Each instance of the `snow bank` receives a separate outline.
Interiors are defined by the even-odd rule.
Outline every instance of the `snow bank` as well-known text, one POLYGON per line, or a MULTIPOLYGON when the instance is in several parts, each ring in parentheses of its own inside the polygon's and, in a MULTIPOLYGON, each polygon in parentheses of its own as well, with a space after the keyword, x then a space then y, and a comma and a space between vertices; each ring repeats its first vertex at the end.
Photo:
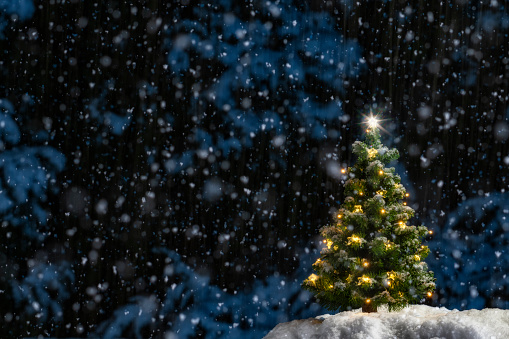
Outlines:
POLYGON ((324 315, 319 317, 279 324, 265 337, 266 339, 287 338, 332 338, 367 339, 408 338, 417 339, 421 338, 468 339, 504 339, 509 338, 509 310, 491 309, 459 311, 420 305, 412 305, 399 312, 390 312, 383 310, 376 313, 362 313, 360 309, 341 313, 334 315, 324 315))

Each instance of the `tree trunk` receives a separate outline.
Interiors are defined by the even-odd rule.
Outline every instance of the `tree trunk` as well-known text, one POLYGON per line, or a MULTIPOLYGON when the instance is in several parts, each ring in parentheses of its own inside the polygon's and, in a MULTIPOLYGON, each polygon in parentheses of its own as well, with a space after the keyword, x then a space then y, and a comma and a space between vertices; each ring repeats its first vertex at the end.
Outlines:
POLYGON ((370 303, 364 303, 362 306, 362 312, 366 313, 370 313, 377 312, 377 308, 370 303))

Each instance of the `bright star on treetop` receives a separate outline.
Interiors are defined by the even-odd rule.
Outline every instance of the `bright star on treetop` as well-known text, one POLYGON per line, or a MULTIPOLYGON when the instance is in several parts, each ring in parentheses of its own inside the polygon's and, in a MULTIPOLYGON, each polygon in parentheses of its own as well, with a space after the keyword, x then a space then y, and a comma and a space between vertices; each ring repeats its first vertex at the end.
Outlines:
POLYGON ((378 119, 372 116, 370 116, 367 121, 369 127, 372 128, 377 128, 378 126, 378 119))

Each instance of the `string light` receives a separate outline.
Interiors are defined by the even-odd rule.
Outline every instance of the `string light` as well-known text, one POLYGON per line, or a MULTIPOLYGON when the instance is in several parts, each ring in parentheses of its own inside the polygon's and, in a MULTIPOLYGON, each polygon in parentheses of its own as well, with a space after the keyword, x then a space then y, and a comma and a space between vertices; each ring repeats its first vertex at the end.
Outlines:
POLYGON ((427 296, 430 297, 432 297, 433 293, 431 292, 427 292, 427 296))
POLYGON ((382 209, 381 212, 383 214, 385 214, 386 210, 385 212, 385 209, 382 209))
POLYGON ((346 171, 343 167, 343 169, 341 169, 341 173, 344 173, 342 174, 346 173, 346 171))
POLYGON ((356 205, 355 204, 353 213, 363 213, 362 206, 363 205, 356 205))
POLYGON ((366 260, 363 264, 364 267, 368 267, 369 265, 369 264, 366 260))
POLYGON ((339 219, 343 218, 342 217, 342 214, 338 214, 337 217, 339 219))
POLYGON ((379 175, 383 175, 384 173, 383 169, 382 171, 381 169, 379 172, 379 175))
POLYGON ((433 232, 432 230, 428 230, 430 231, 428 232, 430 235, 434 233, 433 232))
POLYGON ((371 301, 370 299, 366 299, 365 301, 368 305, 371 301))
POLYGON ((408 196, 411 194, 407 193, 405 195, 406 197, 410 197, 408 196))

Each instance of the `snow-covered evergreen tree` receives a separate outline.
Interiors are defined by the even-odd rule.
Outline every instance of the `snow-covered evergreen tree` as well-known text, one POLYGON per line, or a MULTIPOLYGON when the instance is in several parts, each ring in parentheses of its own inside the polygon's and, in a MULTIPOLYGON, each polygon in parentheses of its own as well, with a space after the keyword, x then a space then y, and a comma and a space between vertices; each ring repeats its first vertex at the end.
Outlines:
POLYGON ((363 311, 370 312, 376 311, 378 306, 385 304, 392 310, 400 309, 409 304, 418 302, 425 296, 432 296, 435 286, 433 275, 423 260, 429 253, 428 247, 421 244, 420 240, 429 232, 425 226, 411 226, 406 224, 414 214, 414 210, 403 201, 408 195, 394 169, 385 166, 399 157, 399 151, 382 146, 377 120, 371 116, 365 142, 357 141, 353 144, 353 152, 357 157, 357 163, 352 167, 341 170, 347 180, 344 185, 346 198, 337 215, 337 221, 334 225, 322 227, 321 233, 324 237, 326 246, 322 251, 321 256, 313 265, 317 274, 310 275, 303 283, 303 287, 313 292, 323 306, 331 310, 355 308, 362 306, 363 311))

